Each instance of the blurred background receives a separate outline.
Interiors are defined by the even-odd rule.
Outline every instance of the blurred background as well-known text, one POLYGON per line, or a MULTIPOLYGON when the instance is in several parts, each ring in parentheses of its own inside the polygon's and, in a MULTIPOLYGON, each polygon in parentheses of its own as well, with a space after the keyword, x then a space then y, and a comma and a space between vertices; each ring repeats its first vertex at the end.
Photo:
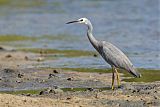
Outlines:
MULTIPOLYGON (((159 0, 0 0, 0 44, 5 45, 12 46, 18 48, 43 48, 63 50, 86 50, 95 51, 89 42, 88 38, 86 36, 86 26, 76 24, 68 25, 65 24, 66 22, 78 19, 82 17, 86 17, 91 20, 94 28, 94 35, 97 39, 102 40, 108 41, 112 43, 125 52, 129 57, 135 66, 139 68, 147 68, 160 69, 160 28, 160 15, 159 0), (6 40, 9 36, 13 40, 7 40, 6 40), (23 38, 27 38, 26 40, 22 40, 23 38), (35 38, 39 38, 38 40, 34 40, 35 38), (17 38, 18 40, 14 40, 13 39, 17 38), (18 38, 21 36, 22 38, 18 38)), ((110 67, 100 58, 91 57, 87 57, 67 58, 63 57, 55 63, 46 63, 46 65, 56 67, 90 67, 101 68, 110 67)))

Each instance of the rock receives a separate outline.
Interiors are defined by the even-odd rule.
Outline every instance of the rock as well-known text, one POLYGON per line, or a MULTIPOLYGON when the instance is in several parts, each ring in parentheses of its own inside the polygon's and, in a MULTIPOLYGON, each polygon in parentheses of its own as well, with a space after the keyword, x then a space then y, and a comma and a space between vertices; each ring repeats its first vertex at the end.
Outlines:
POLYGON ((17 80, 16 81, 17 83, 21 83, 23 81, 17 80))
POLYGON ((56 76, 57 75, 51 74, 50 73, 48 79, 49 79, 56 76))
POLYGON ((58 89, 60 87, 56 86, 53 86, 54 89, 58 89))
POLYGON ((157 93, 157 91, 154 91, 154 93, 157 93))
POLYGON ((47 81, 43 79, 43 80, 40 81, 40 83, 43 83, 47 81))
POLYGON ((22 95, 27 96, 31 96, 31 94, 29 93, 26 94, 22 93, 22 95))
POLYGON ((40 57, 36 60, 39 62, 44 60, 44 58, 40 57))
POLYGON ((52 89, 50 87, 45 90, 40 91, 39 95, 50 94, 48 93, 52 92, 52 89))
POLYGON ((26 55, 24 58, 27 62, 29 59, 26 55))
POLYGON ((9 68, 3 70, 5 71, 3 72, 8 73, 12 73, 16 71, 12 69, 7 69, 9 68))
POLYGON ((29 93, 27 93, 26 96, 31 96, 31 94, 29 93))
POLYGON ((0 47, 0 51, 4 51, 5 50, 1 45, 0 47))
POLYGON ((96 57, 99 55, 95 54, 92 56, 96 57))
POLYGON ((70 77, 66 79, 69 81, 73 81, 73 77, 70 77))
POLYGON ((136 91, 137 90, 133 90, 132 93, 135 93, 136 91))
POLYGON ((42 95, 52 93, 56 94, 61 93, 63 93, 63 90, 59 88, 55 89, 51 89, 49 86, 49 88, 40 92, 39 95, 42 95))
POLYGON ((13 56, 9 54, 4 57, 8 58, 11 58, 13 56))
POLYGON ((51 92, 55 94, 62 93, 63 93, 63 90, 59 88, 55 89, 51 89, 53 90, 51 92))
POLYGON ((46 92, 46 91, 40 91, 39 95, 49 94, 46 92))
POLYGON ((95 91, 94 90, 93 88, 87 88, 87 90, 91 91, 95 91))
POLYGON ((155 94, 154 99, 158 99, 158 95, 157 97, 155 94))
POLYGON ((22 78, 24 75, 19 73, 18 76, 18 78, 22 78))
POLYGON ((70 100, 71 98, 72 97, 67 97, 66 100, 70 100))
POLYGON ((68 81, 71 81, 73 79, 71 78, 67 78, 68 81))
POLYGON ((53 73, 60 73, 56 70, 53 70, 53 73))

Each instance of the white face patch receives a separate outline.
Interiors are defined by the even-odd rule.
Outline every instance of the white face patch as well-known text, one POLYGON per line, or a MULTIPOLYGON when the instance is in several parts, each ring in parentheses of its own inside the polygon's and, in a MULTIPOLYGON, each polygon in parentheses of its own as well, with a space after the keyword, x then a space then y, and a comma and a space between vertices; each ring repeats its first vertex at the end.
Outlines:
POLYGON ((80 24, 81 23, 84 24, 82 23, 87 24, 88 19, 86 18, 82 18, 78 19, 80 24))

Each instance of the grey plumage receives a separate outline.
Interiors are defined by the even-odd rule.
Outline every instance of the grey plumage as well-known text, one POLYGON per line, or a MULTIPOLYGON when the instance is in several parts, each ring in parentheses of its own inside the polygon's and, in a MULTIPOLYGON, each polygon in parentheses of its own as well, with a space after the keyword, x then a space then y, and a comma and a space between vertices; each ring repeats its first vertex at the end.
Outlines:
POLYGON ((99 45, 100 49, 99 47, 100 52, 99 52, 101 55, 105 60, 107 62, 112 66, 117 67, 115 68, 120 68, 126 70, 136 77, 140 77, 140 75, 136 70, 131 62, 123 52, 116 47, 110 43, 108 42, 103 41, 99 43, 99 45))
POLYGON ((89 40, 95 49, 96 49, 106 62, 110 64, 112 68, 120 68, 125 70, 132 74, 133 76, 137 77, 141 77, 140 73, 137 72, 137 71, 131 62, 128 58, 122 51, 112 44, 108 42, 104 41, 100 41, 94 38, 94 35, 93 37, 92 32, 93 28, 91 22, 86 18, 80 18, 80 19, 76 21, 69 22, 66 24, 73 23, 81 23, 87 25, 88 29, 87 30, 87 35, 89 40))

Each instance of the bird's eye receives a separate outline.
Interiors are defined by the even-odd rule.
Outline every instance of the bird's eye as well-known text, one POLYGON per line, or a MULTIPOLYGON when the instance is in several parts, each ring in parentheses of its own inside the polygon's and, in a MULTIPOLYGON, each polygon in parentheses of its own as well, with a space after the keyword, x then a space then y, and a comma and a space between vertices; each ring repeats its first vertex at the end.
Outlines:
POLYGON ((83 21, 83 19, 79 20, 82 21, 83 21))

